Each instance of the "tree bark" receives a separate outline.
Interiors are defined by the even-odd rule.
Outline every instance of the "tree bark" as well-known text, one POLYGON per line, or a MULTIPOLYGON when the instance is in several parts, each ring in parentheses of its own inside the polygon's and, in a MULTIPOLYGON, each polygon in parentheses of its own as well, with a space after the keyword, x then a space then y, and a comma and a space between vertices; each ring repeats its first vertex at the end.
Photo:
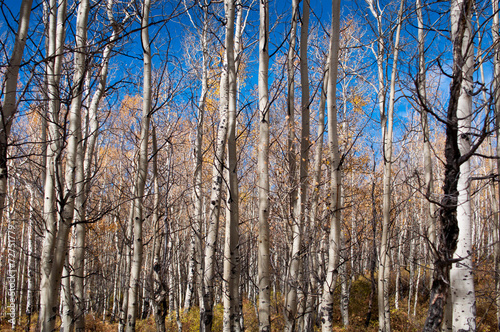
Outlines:
POLYGON ((469 1, 461 2, 459 10, 452 16, 454 31, 452 35, 453 49, 453 66, 452 81, 450 87, 450 98, 447 111, 445 154, 445 171, 443 189, 443 196, 438 219, 440 228, 432 288, 431 289, 429 310, 423 331, 440 331, 444 315, 444 309, 447 302, 450 282, 450 271, 453 255, 457 247, 459 229, 457 219, 457 211, 458 191, 457 186, 460 173, 461 155, 458 142, 458 123, 457 114, 458 102, 462 89, 462 84, 465 72, 464 67, 465 61, 463 55, 463 42, 471 5, 469 1))
POLYGON ((386 99, 385 94, 386 92, 383 61, 384 61, 384 46, 381 17, 378 8, 374 8, 373 2, 370 2, 370 9, 377 20, 378 36, 378 44, 377 59, 379 86, 378 99, 380 112, 383 146, 383 187, 382 228, 379 259, 378 288, 379 332, 391 332, 390 319, 389 294, 389 273, 390 269, 389 244, 389 229, 391 214, 391 183, 392 157, 393 149, 392 145, 393 135, 393 116, 395 100, 395 88, 399 48, 400 32, 401 30, 404 1, 402 1, 399 10, 395 38, 393 56, 393 65, 391 73, 389 99, 389 104, 387 110, 385 104, 386 99))
POLYGON ((338 72, 338 61, 340 30, 340 0, 332 0, 332 25, 330 39, 330 45, 328 61, 328 68, 329 74, 327 94, 328 116, 328 129, 329 151, 330 173, 330 192, 329 211, 330 231, 328 243, 328 264, 326 270, 326 277, 324 281, 320 316, 321 316, 322 331, 331 331, 333 326, 333 294, 338 274, 338 270, 340 258, 341 206, 341 162, 338 139, 337 117, 336 94, 336 88, 338 72))
POLYGON ((201 90, 198 105, 198 111, 196 137, 194 152, 195 165, 194 174, 193 197, 194 203, 193 234, 190 244, 190 255, 188 269, 187 285, 184 306, 184 310, 189 310, 192 305, 192 300, 196 279, 197 264, 201 264, 201 237, 202 225, 203 199, 202 195, 203 187, 202 177, 203 161, 203 131, 205 110, 208 87, 208 19, 207 6, 203 6, 203 24, 201 34, 202 60, 202 65, 201 90))
POLYGON ((224 264, 223 268, 224 284, 223 298, 224 304, 223 331, 239 331, 239 320, 235 319, 236 313, 239 309, 239 242, 239 200, 237 171, 236 128, 236 73, 234 51, 234 35, 235 5, 233 0, 225 0, 225 9, 227 21, 226 30, 226 53, 228 72, 228 137, 227 141, 228 149, 228 179, 229 183, 228 200, 228 210, 226 216, 226 223, 224 253, 224 264))
POLYGON ((143 205, 144 191, 147 178, 148 166, 148 149, 149 131, 151 112, 151 83, 152 79, 151 72, 151 53, 149 35, 149 24, 150 0, 144 0, 141 24, 141 40, 143 51, 143 60, 144 64, 143 75, 143 96, 141 126, 140 135, 138 165, 136 183, 134 190, 133 219, 134 227, 133 254, 130 273, 130 284, 128 298, 127 320, 126 331, 131 332, 135 331, 135 326, 138 313, 139 291, 143 254, 142 223, 143 225, 143 205))
MULTIPOLYGON (((476 331, 476 304, 472 260, 472 222, 470 188, 471 177, 470 162, 467 158, 460 163, 459 176, 457 187, 458 192, 456 213, 457 217, 457 224, 459 229, 457 247, 453 257, 457 262, 451 265, 450 276, 451 298, 453 306, 453 331, 476 331)), ((470 19, 470 14, 465 17, 461 54, 464 64, 462 68, 462 83, 457 104, 457 117, 458 135, 457 142, 460 154, 462 157, 471 151, 471 138, 472 96, 470 92, 473 91, 474 53, 470 19)), ((458 30, 459 18, 465 0, 455 0, 451 2, 452 40, 455 39, 458 30)))
MULTIPOLYGON (((494 76, 492 88, 495 113, 496 127, 495 133, 497 141, 496 152, 498 158, 500 155, 500 42, 500 30, 499 7, 498 0, 492 0, 493 21, 492 28, 492 34, 494 42, 494 76)), ((497 200, 497 213, 495 217, 494 237, 495 243, 494 248, 495 270, 496 306, 497 326, 500 331, 500 259, 500 214, 498 210, 500 206, 500 201, 497 200)), ((497 174, 500 174, 500 159, 497 159, 497 174)), ((499 184, 496 198, 500 200, 500 186, 499 184)), ((495 195, 492 195, 494 200, 495 195)))
MULTIPOLYGON (((205 332, 210 331, 212 326, 213 320, 214 288, 215 268, 215 253, 217 244, 220 209, 224 168, 225 145, 227 141, 228 123, 228 109, 229 105, 228 98, 229 91, 228 82, 228 71, 227 54, 224 55, 224 66, 221 74, 219 107, 220 113, 220 120, 217 131, 217 136, 215 144, 215 151, 212 178, 212 183, 209 212, 209 221, 205 247, 203 282, 202 289, 203 299, 200 311, 200 331, 205 332)), ((225 47, 227 53, 228 45, 228 34, 226 33, 225 47)), ((227 24, 235 24, 228 20, 227 24)))
POLYGON ((304 0, 301 25, 300 54, 301 90, 302 90, 301 103, 301 134, 300 153, 298 194, 294 210, 294 216, 292 222, 292 248, 288 282, 288 291, 286 295, 285 310, 285 331, 292 332, 295 328, 298 303, 301 299, 298 298, 299 293, 302 293, 300 275, 301 277, 301 255, 302 233, 307 195, 308 177, 308 158, 310 146, 310 109, 309 82, 307 54, 310 4, 308 0, 304 0))
POLYGON ((268 80, 269 58, 269 5, 267 0, 260 1, 259 48, 259 74, 258 78, 259 100, 259 138, 258 161, 257 169, 259 185, 258 186, 259 203, 258 207, 259 211, 258 260, 258 275, 259 303, 258 307, 259 329, 260 332, 267 332, 271 331, 271 326, 270 322, 271 312, 270 294, 271 290, 270 279, 269 222, 268 220, 269 216, 269 103, 268 80))

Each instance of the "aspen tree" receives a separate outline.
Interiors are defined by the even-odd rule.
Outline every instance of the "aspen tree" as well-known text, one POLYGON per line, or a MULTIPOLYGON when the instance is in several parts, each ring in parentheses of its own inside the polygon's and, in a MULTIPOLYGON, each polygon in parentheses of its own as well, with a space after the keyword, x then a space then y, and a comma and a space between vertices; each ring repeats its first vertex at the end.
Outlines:
POLYGON ((99 72, 98 85, 97 89, 92 97, 88 110, 88 137, 85 137, 85 151, 81 143, 79 146, 79 151, 76 161, 77 162, 75 179, 76 185, 75 210, 75 247, 71 254, 71 264, 74 271, 71 277, 72 282, 74 301, 75 328, 76 332, 84 331, 85 327, 85 305, 84 282, 84 266, 85 261, 84 256, 85 252, 87 227, 86 222, 86 204, 88 195, 90 191, 90 181, 92 177, 91 171, 98 134, 98 107, 106 89, 109 64, 112 50, 120 32, 119 26, 113 17, 112 0, 107 0, 107 5, 106 10, 109 23, 113 29, 112 34, 102 53, 102 60, 101 67, 99 72))
POLYGON ((197 263, 197 259, 201 261, 201 238, 202 222, 203 200, 202 184, 203 156, 203 132, 205 112, 208 89, 208 67, 209 63, 208 44, 208 6, 206 3, 202 6, 203 12, 201 35, 202 60, 201 67, 201 88, 200 95, 197 107, 197 117, 196 136, 194 150, 195 167, 193 179, 194 181, 193 189, 194 211, 194 225, 193 229, 195 234, 191 237, 190 248, 190 255, 188 269, 187 285, 184 304, 184 310, 189 310, 192 305, 192 300, 196 279, 196 270, 201 271, 196 266, 202 262, 197 263))
MULTIPOLYGON (((453 258, 458 261, 452 265, 450 272, 451 301, 453 309, 452 323, 454 331, 476 331, 476 304, 472 260, 472 222, 470 184, 471 180, 470 157, 460 162, 457 188, 458 194, 456 211, 458 231, 457 247, 453 258)), ((465 156, 470 152, 472 139, 471 130, 473 78, 474 68, 474 52, 471 27, 471 15, 470 10, 465 15, 464 21, 461 57, 463 63, 462 72, 462 82, 457 103, 457 140, 460 156, 465 156)), ((458 31, 459 17, 464 14, 464 6, 472 6, 472 1, 462 0, 453 0, 450 5, 451 32, 452 40, 456 39, 458 31)))
POLYGON ((302 239, 302 231, 305 213, 306 202, 307 196, 309 155, 310 143, 310 103, 309 86, 308 63, 307 59, 310 4, 308 0, 304 0, 301 25, 300 50, 300 61, 301 83, 302 96, 301 97, 301 133, 300 152, 298 193, 294 208, 294 214, 292 224, 292 247, 290 265, 289 263, 288 289, 285 301, 285 331, 292 332, 295 328, 298 303, 303 298, 298 298, 301 292, 301 258, 300 254, 302 239))
POLYGON ((224 4, 227 22, 226 29, 226 55, 228 75, 228 136, 227 141, 228 151, 227 155, 229 191, 228 192, 228 212, 226 215, 226 219, 223 272, 224 282, 223 294, 224 306, 223 331, 239 331, 239 320, 234 319, 239 306, 239 297, 238 293, 239 289, 239 248, 239 232, 238 228, 239 220, 239 202, 237 168, 236 133, 236 85, 237 81, 236 74, 234 50, 234 35, 235 5, 233 0, 226 0, 224 4))
MULTIPOLYGON (((425 177, 425 195, 428 201, 425 207, 425 217, 428 223, 428 227, 427 234, 430 247, 434 246, 436 241, 436 230, 435 226, 436 220, 436 206, 432 200, 432 196, 434 192, 434 183, 433 166, 431 153, 430 132, 428 120, 428 116, 425 105, 427 103, 426 80, 425 49, 425 34, 421 0, 416 0, 416 9, 418 25, 418 68, 417 85, 419 101, 423 141, 424 175, 425 177)), ((433 270, 433 261, 428 269, 433 270)))
MULTIPOLYGON (((492 34, 494 41, 494 76, 492 88, 493 92, 496 126, 495 132, 497 141, 496 152, 498 158, 500 155, 500 42, 500 30, 499 7, 498 0, 492 0, 493 23, 492 26, 492 34)), ((497 214, 495 217, 495 225, 494 229, 495 233, 493 237, 495 241, 494 255, 495 261, 495 269, 496 305, 497 325, 500 330, 500 277, 499 273, 500 269, 500 214, 497 210, 497 214)), ((497 173, 500 173, 500 159, 497 159, 497 173)), ((497 199, 500 199, 500 186, 498 186, 497 199)), ((495 205, 500 206, 500 201, 495 205)))
POLYGON ((214 290, 215 266, 215 253, 217 244, 219 220, 221 207, 220 207, 224 170, 225 148, 227 140, 228 126, 229 88, 229 78, 227 56, 228 48, 234 45, 229 46, 228 30, 234 31, 234 12, 231 21, 229 18, 230 12, 226 11, 226 24, 225 51, 223 65, 220 82, 220 93, 219 102, 220 120, 217 131, 217 136, 215 144, 215 149, 214 162, 212 174, 212 183, 209 212, 208 219, 209 217, 205 247, 203 282, 202 289, 203 299, 200 311, 200 331, 206 332, 211 330, 213 320, 214 290))
POLYGON ((61 179, 55 179, 60 169, 61 145, 58 125, 59 121, 58 117, 60 102, 57 95, 62 57, 62 48, 64 44, 64 24, 66 13, 66 2, 61 3, 58 10, 56 23, 55 10, 55 2, 50 3, 49 54, 54 54, 54 62, 48 66, 49 86, 50 133, 53 140, 47 154, 47 164, 44 211, 46 218, 46 230, 42 255, 42 262, 43 268, 41 288, 41 300, 39 321, 42 331, 52 331, 54 327, 63 266, 67 256, 67 243, 74 212, 75 183, 76 158, 81 138, 81 111, 84 80, 86 70, 85 63, 85 51, 87 35, 87 22, 89 7, 89 2, 85 0, 79 4, 78 9, 76 31, 76 47, 71 103, 69 113, 69 127, 64 184, 59 184, 61 179), (55 188, 58 192, 58 222, 57 232, 54 226, 56 219, 54 212, 55 188))
POLYGON ((270 279, 269 220, 269 123, 270 119, 269 114, 268 69, 269 71, 269 4, 267 0, 260 0, 259 5, 259 74, 258 78, 259 100, 259 138, 258 161, 257 170, 258 174, 259 202, 258 207, 259 211, 258 260, 258 277, 259 299, 258 309, 259 327, 259 331, 263 332, 267 332, 271 331, 271 311, 270 294, 271 290, 270 279))
MULTIPOLYGON (((309 224, 314 228, 319 227, 318 218, 318 209, 320 192, 321 170, 323 154, 323 139, 325 128, 325 106, 326 102, 329 76, 328 65, 328 61, 324 73, 320 95, 320 102, 318 110, 318 123, 315 156, 313 170, 314 170, 312 182, 313 182, 313 187, 311 195, 311 207, 309 215, 309 224)), ((313 319, 315 311, 315 307, 316 297, 310 294, 307 298, 304 321, 304 330, 311 330, 314 323, 313 319)), ((311 281, 311 292, 316 292, 318 287, 316 279, 318 264, 318 260, 315 254, 311 254, 311 261, 312 265, 309 269, 309 277, 311 281)))
POLYGON ((404 5, 404 1, 401 1, 397 19, 397 23, 395 35, 393 55, 393 62, 390 80, 388 105, 386 110, 386 94, 384 60, 385 45, 382 27, 382 15, 378 5, 378 1, 369 0, 368 2, 371 13, 377 21, 377 47, 376 56, 378 72, 378 102, 381 122, 382 142, 383 164, 383 197, 382 216, 383 214, 381 239, 379 255, 378 290, 379 326, 379 331, 384 332, 390 332, 389 281, 389 275, 390 271, 389 266, 390 261, 389 252, 389 229, 391 214, 391 189, 393 142, 393 117, 395 101, 396 78, 399 50, 400 35, 404 5))
POLYGON ((143 234, 142 230, 143 222, 143 205, 144 191, 147 178, 148 166, 148 151, 149 131, 151 112, 151 65, 151 50, 149 36, 149 17, 151 0, 144 0, 141 21, 141 42, 143 50, 143 97, 138 159, 138 165, 136 183, 134 187, 133 212, 133 254, 130 272, 130 283, 128 295, 127 322, 125 330, 129 332, 135 331, 135 326, 138 313, 139 291, 141 270, 143 258, 143 234))
MULTIPOLYGON (((446 126, 445 159, 446 161, 441 206, 439 212, 438 223, 440 227, 433 280, 430 297, 430 303, 427 317, 423 331, 440 331, 444 316, 444 310, 447 302, 450 285, 450 271, 454 252, 457 248, 459 233, 457 217, 457 205, 459 194, 458 186, 461 164, 470 157, 469 153, 462 156, 460 149, 464 148, 464 141, 459 148, 459 134, 458 111, 459 106, 464 107, 465 101, 462 97, 461 103, 459 103, 462 92, 469 82, 464 84, 471 66, 467 61, 469 43, 464 43, 469 37, 468 27, 471 9, 471 4, 469 0, 451 3, 452 13, 451 17, 452 23, 453 63, 452 81, 450 85, 450 94, 447 111, 446 126)), ((467 114, 462 120, 467 120, 467 114)), ((473 323, 467 320, 466 324, 473 323)), ((469 136, 464 135, 463 139, 469 136)))
POLYGON ((338 61, 340 30, 340 0, 332 0, 332 22, 328 60, 328 76, 327 97, 329 157, 330 169, 330 231, 328 243, 328 261, 323 289, 321 308, 320 314, 322 326, 322 331, 331 331, 333 322, 333 294, 338 273, 339 256, 340 252, 341 212, 341 163, 338 139, 337 122, 336 90, 338 70, 338 61))
POLYGON ((294 209, 297 199, 296 166, 296 152, 295 109, 295 74, 296 44, 297 25, 299 12, 299 0, 292 0, 292 18, 290 32, 289 47, 287 57, 287 124, 287 151, 288 173, 289 197, 289 205, 288 218, 293 225, 294 215, 294 209))

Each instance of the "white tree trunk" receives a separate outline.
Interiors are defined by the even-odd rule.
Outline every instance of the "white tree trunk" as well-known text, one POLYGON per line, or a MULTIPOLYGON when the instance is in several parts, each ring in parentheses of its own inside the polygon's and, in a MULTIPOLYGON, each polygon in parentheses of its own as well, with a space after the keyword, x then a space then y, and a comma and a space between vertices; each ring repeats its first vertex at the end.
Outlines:
MULTIPOLYGON (((209 221, 206 239, 204 261, 204 267, 202 291, 203 299, 200 311, 200 331, 206 332, 211 330, 213 319, 214 288, 215 268, 215 253, 217 245, 222 187, 223 180, 225 147, 227 139, 228 125, 228 109, 229 105, 228 100, 229 89, 228 84, 228 67, 226 56, 224 62, 224 67, 221 74, 220 87, 220 99, 219 104, 220 116, 220 120, 217 131, 217 136, 215 144, 215 149, 214 162, 212 176, 212 183, 209 214, 209 221)), ((228 40, 226 35, 226 50, 228 40)))
POLYGON ((320 314, 322 326, 322 332, 331 331, 333 326, 333 294, 335 287, 338 274, 338 267, 340 259, 341 203, 341 163, 338 138, 336 94, 336 88, 338 72, 338 61, 340 30, 340 0, 332 0, 332 24, 330 38, 330 46, 328 60, 328 69, 329 73, 327 94, 328 124, 329 157, 330 165, 330 232, 328 242, 328 262, 326 270, 326 277, 323 286, 323 290, 320 314))
POLYGON ((198 110, 196 138, 194 152, 195 163, 193 192, 194 208, 193 227, 194 231, 190 244, 190 255, 188 269, 187 285, 184 306, 184 310, 189 310, 192 305, 192 299, 196 280, 197 260, 201 260, 201 245, 202 211, 203 210, 202 199, 203 184, 202 180, 203 158, 203 131, 206 100, 208 89, 208 42, 207 38, 208 30, 208 6, 203 6, 203 23, 201 35, 202 59, 202 65, 201 90, 198 105, 198 110))
MULTIPOLYGON (((432 200, 434 192, 434 183, 433 168, 430 139, 430 131, 428 121, 428 115, 425 106, 427 102, 426 85, 425 45, 425 34, 421 0, 416 0, 416 8, 418 24, 418 41, 419 63, 419 70, 417 80, 417 85, 419 96, 420 111, 423 141, 424 172, 425 180, 425 195, 427 199, 427 203, 425 207, 425 218, 428 226, 427 233, 429 246, 432 247, 436 242, 436 206, 432 200)), ((434 258, 431 250, 426 251, 431 255, 429 258, 429 270, 433 271, 434 258)), ((430 273, 430 284, 432 284, 432 273, 430 273)))
POLYGON ((384 47, 381 17, 378 8, 374 8, 372 0, 369 7, 377 20, 378 32, 378 46, 377 59, 379 84, 378 99, 380 112, 383 146, 383 155, 384 159, 383 172, 383 203, 382 212, 383 216, 379 260, 378 287, 379 327, 379 332, 390 332, 389 282, 390 265, 389 248, 389 232, 391 204, 391 177, 392 161, 393 117, 395 98, 395 88, 399 47, 400 32, 401 30, 404 1, 401 2, 399 11, 394 45, 393 58, 393 65, 391 74, 389 98, 389 103, 387 112, 385 106, 385 86, 384 67, 383 63, 384 59, 384 47))
MULTIPOLYGON (((494 78, 492 88, 495 108, 496 126, 496 130, 495 132, 497 141, 496 152, 496 157, 500 156, 500 42, 500 30, 499 7, 498 0, 492 0, 493 23, 492 26, 492 34, 495 46, 494 51, 494 78)), ((495 266, 496 302, 497 328, 500 330, 500 267, 500 214, 498 210, 500 206, 500 202, 497 201, 497 212, 495 219, 494 235, 493 238, 495 242, 494 249, 495 266)), ((500 173, 500 159, 497 159, 497 173, 500 173)), ((499 185, 496 197, 500 200, 500 185, 499 185)), ((495 195, 492 195, 494 200, 495 195)))
POLYGON ((308 181, 308 160, 310 140, 310 114, 309 82, 307 54, 310 4, 308 0, 304 0, 301 25, 300 56, 301 88, 302 89, 301 104, 301 111, 302 115, 301 120, 301 134, 299 172, 299 191, 294 209, 294 214, 292 222, 292 249, 288 280, 288 291, 286 295, 285 310, 285 331, 292 332, 295 328, 299 293, 302 293, 301 286, 301 258, 300 254, 302 238, 302 231, 305 214, 308 181))
MULTIPOLYGON (((451 299, 453 306, 453 331, 476 331, 476 306, 472 260, 472 222, 470 188, 471 174, 469 158, 460 165, 460 173, 457 186, 458 193, 457 210, 457 217, 459 232, 457 247, 453 258, 461 260, 453 265, 450 271, 451 299)), ((471 34, 470 17, 467 17, 462 47, 462 53, 465 63, 462 73, 463 79, 457 108, 458 128, 458 146, 462 157, 470 151, 472 137, 470 132, 472 111, 472 97, 470 93, 473 89, 474 55, 473 41, 471 34)), ((463 6, 467 5, 464 0, 454 0, 451 4, 452 39, 455 39, 458 28, 458 16, 463 13, 463 6)))
POLYGON ((269 55, 269 9, 268 0, 260 1, 259 48, 259 74, 258 78, 259 100, 259 138, 258 161, 257 169, 259 182, 258 187, 259 232, 258 239, 258 277, 259 299, 258 309, 259 327, 259 332, 267 332, 271 331, 270 317, 271 317, 270 288, 270 277, 269 224, 268 220, 269 216, 269 106, 268 83, 269 55))
POLYGON ((141 24, 141 42, 143 50, 143 96, 141 126, 139 146, 139 156, 136 183, 134 190, 133 219, 134 227, 133 254, 130 272, 130 285, 128 295, 128 302, 126 331, 129 332, 135 331, 135 326, 138 313, 139 291, 140 279, 143 256, 143 242, 142 235, 143 213, 142 207, 145 187, 148 169, 148 149, 149 131, 151 112, 151 83, 152 79, 151 72, 151 53, 149 35, 149 24, 150 0, 144 0, 141 24))
POLYGON ((234 35, 235 5, 233 0, 226 0, 224 4, 227 22, 226 27, 226 55, 228 71, 228 137, 227 141, 228 149, 228 179, 229 183, 228 198, 228 210, 226 216, 224 255, 223 271, 224 281, 223 299, 224 303, 223 331, 232 331, 239 330, 239 320, 235 319, 236 312, 239 304, 239 254, 238 250, 239 238, 238 223, 239 225, 239 208, 238 204, 239 198, 238 189, 237 166, 236 133, 236 73, 234 51, 234 35))

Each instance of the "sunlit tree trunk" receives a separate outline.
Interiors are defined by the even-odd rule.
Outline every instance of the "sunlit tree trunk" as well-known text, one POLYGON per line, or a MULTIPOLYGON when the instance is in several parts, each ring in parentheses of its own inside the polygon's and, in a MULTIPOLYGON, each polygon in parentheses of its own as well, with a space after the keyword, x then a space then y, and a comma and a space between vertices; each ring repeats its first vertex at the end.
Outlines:
POLYGON ((384 46, 382 21, 381 14, 378 7, 375 7, 373 1, 369 1, 370 9, 377 22, 378 35, 377 56, 378 77, 379 83, 378 100, 380 115, 382 135, 383 169, 383 195, 382 218, 382 227, 379 257, 378 288, 379 331, 384 332, 390 332, 389 281, 390 265, 389 248, 389 229, 391 214, 391 187, 392 157, 393 149, 392 145, 393 135, 393 116, 395 100, 395 88, 399 48, 400 32, 401 30, 404 1, 401 2, 398 15, 393 54, 393 65, 391 71, 389 99, 389 104, 386 111, 386 93, 384 69, 384 46))
POLYGON ((452 19, 453 64, 452 81, 450 87, 450 97, 447 112, 445 154, 445 169, 442 200, 439 212, 439 224, 440 228, 438 248, 430 297, 430 303, 427 317, 423 331, 440 331, 444 316, 444 309, 447 302, 450 285, 450 271, 453 255, 456 249, 459 235, 459 230, 457 218, 458 184, 460 173, 460 166, 469 156, 461 156, 458 140, 458 112, 460 96, 464 88, 463 81, 467 79, 468 62, 463 60, 467 54, 464 42, 466 38, 471 8, 470 1, 461 2, 453 11, 452 19))
POLYGON ((141 270, 143 258, 143 241, 142 236, 143 214, 143 200, 148 168, 148 149, 149 131, 151 112, 151 53, 149 35, 149 24, 150 0, 144 0, 143 7, 141 25, 141 40, 143 52, 143 97, 138 163, 136 184, 134 189, 133 218, 134 229, 133 236, 133 254, 130 272, 130 285, 128 295, 128 302, 126 332, 130 332, 135 331, 135 326, 138 313, 139 291, 141 270))
POLYGON ((35 211, 35 188, 29 185, 30 201, 29 211, 28 238, 28 243, 27 254, 28 258, 27 265, 27 286, 26 307, 27 325, 30 326, 31 322, 31 317, 35 309, 35 256, 35 211))
MULTIPOLYGON (((229 93, 227 53, 228 45, 228 34, 226 31, 226 38, 225 42, 226 48, 226 53, 224 57, 224 66, 222 70, 220 82, 220 99, 219 104, 220 116, 220 120, 217 131, 217 136, 215 144, 215 149, 214 162, 212 174, 212 184, 208 218, 209 218, 205 247, 203 282, 202 289, 203 299, 200 310, 200 331, 207 332, 211 330, 213 319, 214 289, 215 267, 216 263, 215 258, 215 253, 217 245, 222 188, 223 181, 224 167, 225 146, 227 141, 228 125, 228 109, 229 105, 228 98, 229 93)), ((228 20, 227 24, 231 24, 234 28, 234 23, 228 20)))
MULTIPOLYGON (((427 102, 426 83, 425 47, 425 34, 421 0, 416 0, 416 8, 418 24, 418 39, 419 69, 417 79, 417 90, 418 88, 421 121, 423 140, 424 173, 425 179, 425 186, 424 192, 428 200, 425 206, 425 217, 428 223, 427 235, 431 248, 436 242, 436 206, 432 200, 434 191, 434 183, 433 168, 430 139, 430 132, 428 120, 428 115, 425 106, 427 102)), ((433 271, 433 261, 431 255, 430 271, 433 271)), ((433 252, 429 249, 429 253, 433 252)))
MULTIPOLYGON (((494 41, 495 48, 494 49, 494 76, 492 88, 495 108, 496 128, 495 134, 497 139, 496 156, 500 156, 500 31, 499 8, 498 0, 492 0, 493 21, 492 28, 492 34, 494 41)), ((495 217, 495 227, 493 228, 495 233, 493 237, 495 241, 494 251, 495 265, 496 304, 497 326, 500 331, 500 328, 500 266, 500 214, 497 210, 497 214, 495 217)), ((497 173, 500 173, 500 159, 497 159, 497 173)), ((497 199, 500 199, 500 185, 498 185, 497 199)), ((500 208, 500 202, 497 202, 496 206, 500 208)))
POLYGON ((292 0, 292 18, 290 32, 289 47, 287 57, 287 128, 287 151, 288 173, 289 197, 289 213, 288 218, 292 225, 294 222, 294 208, 297 200, 296 165, 296 153, 295 108, 295 76, 296 42, 297 26, 299 11, 299 0, 292 0))
POLYGON ((299 190, 294 210, 294 216, 292 222, 292 246, 291 257, 288 280, 288 291, 286 295, 285 310, 285 331, 291 332, 295 329, 297 309, 299 300, 298 295, 302 293, 300 275, 301 277, 301 255, 302 229, 304 220, 307 195, 308 177, 308 160, 310 140, 310 117, 309 82, 307 53, 310 4, 308 0, 305 0, 303 5, 300 46, 300 61, 301 83, 302 94, 301 99, 301 134, 299 172, 299 182, 298 186, 299 190))
MULTIPOLYGON (((318 220, 318 208, 320 192, 321 174, 321 170, 323 155, 323 139, 325 128, 325 107, 327 94, 329 74, 328 68, 326 68, 322 83, 319 108, 318 111, 318 123, 314 165, 314 170, 312 182, 311 205, 309 216, 309 222, 312 228, 322 229, 318 220)), ((316 314, 316 296, 310 295, 307 297, 304 321, 304 329, 308 331, 313 329, 314 323, 313 321, 316 314)), ((318 264, 318 260, 315 253, 310 255, 311 266, 309 270, 309 278, 311 282, 311 289, 310 293, 319 291, 316 279, 318 264)))
POLYGON ((208 21, 207 6, 203 6, 203 23, 201 35, 202 59, 201 69, 202 73, 201 82, 201 90, 198 104, 196 137, 194 151, 195 166, 194 173, 193 198, 194 202, 194 210, 193 227, 194 233, 190 241, 190 253, 188 269, 187 285, 184 306, 184 310, 189 310, 192 305, 192 301, 196 279, 197 264, 201 264, 201 262, 196 260, 201 260, 201 248, 202 214, 203 205, 202 202, 202 181, 203 153, 202 149, 204 120, 206 100, 208 89, 208 35, 208 21))
POLYGON ((233 0, 225 0, 225 8, 227 21, 226 30, 226 51, 228 71, 228 137, 227 141, 228 149, 228 177, 229 185, 226 221, 223 274, 224 280, 223 299, 224 305, 223 331, 239 331, 239 320, 235 319, 236 313, 239 309, 239 212, 239 201, 237 167, 236 132, 236 91, 237 83, 234 52, 234 35, 235 5, 233 0))
POLYGON ((162 263, 161 251, 162 243, 161 239, 164 237, 160 228, 159 206, 160 202, 160 189, 158 175, 158 154, 159 152, 157 143, 156 126, 153 124, 151 133, 152 139, 152 149, 153 153, 152 164, 153 188, 153 209, 152 224, 154 228, 153 254, 152 271, 151 270, 152 278, 152 298, 155 323, 157 332, 166 332, 165 320, 168 310, 167 305, 166 292, 167 292, 164 281, 166 268, 162 263))
MULTIPOLYGON (((459 231, 456 251, 453 258, 461 260, 452 265, 450 273, 451 301, 453 305, 453 331, 476 331, 476 304, 472 260, 472 219, 470 189, 471 175, 470 162, 467 158, 460 164, 459 177, 457 185, 458 196, 457 201, 457 220, 459 231)), ((463 79, 457 106, 458 146, 461 157, 470 152, 472 135, 470 131, 472 112, 472 96, 470 92, 473 90, 474 56, 470 13, 465 18, 461 53, 464 64, 462 70, 463 79)), ((458 16, 462 15, 466 0, 453 0, 451 4, 451 31, 452 39, 456 39, 459 21, 458 16)))
POLYGON ((268 83, 269 55, 269 5, 267 0, 260 1, 259 11, 260 15, 259 34, 259 74, 258 78, 259 100, 259 112, 258 116, 259 124, 259 138, 258 161, 257 168, 259 185, 258 186, 259 203, 258 207, 259 211, 258 260, 258 277, 259 299, 258 309, 259 327, 259 331, 263 332, 267 332, 271 331, 270 317, 271 313, 270 292, 271 292, 270 277, 269 224, 268 220, 269 216, 269 106, 268 83))
POLYGON ((328 129, 330 176, 330 230, 328 244, 328 262, 326 270, 326 277, 324 282, 320 315, 322 327, 322 331, 331 331, 333 326, 333 294, 338 273, 339 256, 340 252, 341 212, 341 166, 337 126, 336 86, 337 82, 340 29, 340 0, 332 0, 332 24, 330 38, 330 46, 328 60, 328 66, 329 76, 327 93, 328 117, 328 129))
POLYGON ((83 144, 79 144, 79 150, 76 161, 76 191, 74 215, 76 224, 75 229, 75 248, 71 253, 71 257, 70 261, 74 270, 71 276, 74 301, 75 326, 76 332, 81 332, 85 330, 85 305, 84 282, 84 269, 85 261, 84 257, 86 242, 86 203, 90 187, 92 165, 98 133, 98 107, 106 88, 109 63, 112 49, 118 37, 119 30, 118 26, 114 20, 112 10, 112 0, 107 0, 107 13, 110 24, 114 29, 109 41, 106 45, 102 54, 102 61, 100 70, 98 87, 91 100, 88 112, 88 137, 84 138, 86 142, 84 151, 83 144))

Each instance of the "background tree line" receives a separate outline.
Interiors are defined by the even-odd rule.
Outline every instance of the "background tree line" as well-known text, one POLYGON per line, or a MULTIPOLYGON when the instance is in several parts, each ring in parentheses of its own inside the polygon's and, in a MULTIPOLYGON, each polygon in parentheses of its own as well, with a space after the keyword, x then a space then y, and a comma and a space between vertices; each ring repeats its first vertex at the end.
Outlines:
POLYGON ((321 3, 239 0, 209 1, 23 0, 21 4, 2 2, 0 162, 0 313, 6 328, 14 307, 14 328, 47 331, 125 330, 330 331, 341 327, 370 330, 476 331, 500 328, 500 188, 498 181, 499 160, 500 58, 498 1, 452 0, 448 2, 366 1, 321 3))

